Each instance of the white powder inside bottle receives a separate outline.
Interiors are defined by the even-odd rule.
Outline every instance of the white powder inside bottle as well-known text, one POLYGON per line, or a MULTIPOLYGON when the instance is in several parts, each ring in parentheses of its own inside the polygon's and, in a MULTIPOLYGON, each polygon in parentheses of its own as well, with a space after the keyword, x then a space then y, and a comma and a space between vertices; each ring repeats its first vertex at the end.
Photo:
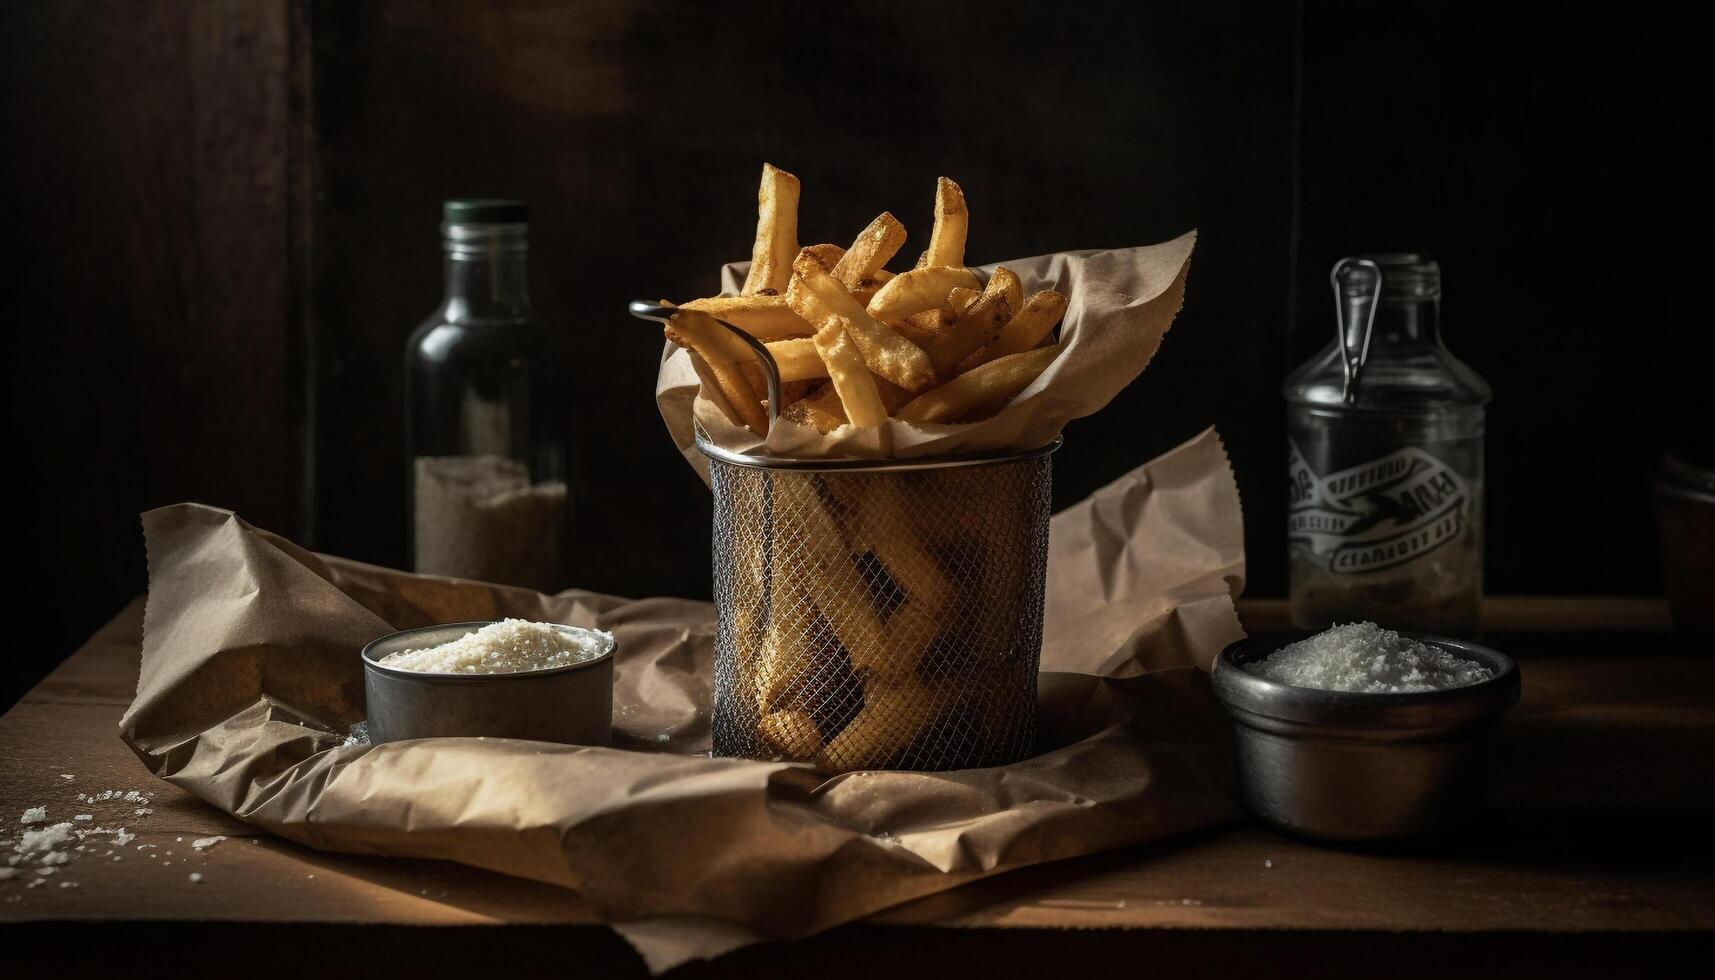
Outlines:
POLYGON ((508 673, 558 668, 596 659, 611 649, 614 640, 611 634, 596 630, 536 623, 518 619, 506 619, 434 647, 396 652, 379 659, 381 665, 396 669, 419 672, 477 674, 508 673))
POLYGON ((517 585, 550 593, 563 585, 560 540, 568 505, 568 490, 565 482, 553 480, 532 484, 528 469, 522 462, 494 455, 417 458, 414 470, 414 524, 415 570, 421 573, 517 585))
POLYGON ((1248 672, 1294 686, 1361 693, 1406 693, 1458 688, 1494 678, 1493 669, 1382 628, 1371 622, 1337 625, 1315 636, 1286 646, 1259 661, 1242 664, 1248 672))

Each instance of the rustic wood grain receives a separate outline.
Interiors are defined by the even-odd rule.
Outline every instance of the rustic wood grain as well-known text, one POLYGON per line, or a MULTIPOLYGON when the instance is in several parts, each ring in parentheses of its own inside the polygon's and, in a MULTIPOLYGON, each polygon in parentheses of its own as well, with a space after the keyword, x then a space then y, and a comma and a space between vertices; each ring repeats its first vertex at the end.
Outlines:
POLYGON ((14 481, 10 555, 38 579, 19 650, 0 671, 0 704, 23 692, 8 677, 13 669, 43 671, 145 583, 140 511, 193 498, 236 508, 258 524, 296 535, 300 508, 299 345, 288 324, 286 181, 288 0, 188 4, 69 0, 62 3, 5 5, 0 40, 9 83, 0 89, 0 126, 8 149, 0 163, 9 231, 0 241, 6 293, 9 451, 33 477, 14 481))

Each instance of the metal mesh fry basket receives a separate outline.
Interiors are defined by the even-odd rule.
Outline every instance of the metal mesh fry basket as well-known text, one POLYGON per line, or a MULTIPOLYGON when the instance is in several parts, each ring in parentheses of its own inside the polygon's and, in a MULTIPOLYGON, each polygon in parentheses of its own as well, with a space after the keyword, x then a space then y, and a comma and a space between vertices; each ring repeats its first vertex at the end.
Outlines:
POLYGON ((948 770, 1010 763, 1030 755, 1036 735, 1037 691, 1050 508, 1051 455, 1059 441, 1038 451, 922 461, 792 461, 740 456, 705 445, 714 497, 714 593, 718 616, 713 742, 716 755, 807 761, 832 772, 860 769, 948 770))

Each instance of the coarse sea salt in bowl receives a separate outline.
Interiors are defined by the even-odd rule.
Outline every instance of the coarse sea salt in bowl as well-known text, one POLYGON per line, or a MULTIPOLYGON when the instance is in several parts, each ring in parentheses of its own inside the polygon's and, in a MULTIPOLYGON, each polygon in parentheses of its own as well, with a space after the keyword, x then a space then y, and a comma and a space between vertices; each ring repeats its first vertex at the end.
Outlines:
POLYGON ((1516 664, 1501 652, 1467 641, 1425 634, 1396 633, 1368 624, 1349 624, 1313 636, 1249 638, 1227 646, 1217 658, 1212 679, 1217 696, 1234 721, 1240 787, 1247 805, 1265 821, 1302 836, 1341 842, 1385 841, 1432 836, 1456 827, 1477 813, 1484 795, 1486 734, 1519 697, 1520 679, 1516 664))
POLYGON ((573 744, 608 745, 611 741, 614 636, 606 632, 574 626, 506 620, 447 624, 401 631, 375 639, 362 650, 369 738, 376 743, 428 737, 483 736, 573 744))

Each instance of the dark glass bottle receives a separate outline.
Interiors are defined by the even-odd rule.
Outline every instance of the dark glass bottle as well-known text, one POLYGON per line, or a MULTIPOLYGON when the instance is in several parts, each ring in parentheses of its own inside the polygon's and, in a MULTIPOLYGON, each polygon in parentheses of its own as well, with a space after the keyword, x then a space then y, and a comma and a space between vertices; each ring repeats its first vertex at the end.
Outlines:
POLYGON ((1483 565, 1484 407, 1492 395, 1486 382, 1445 348, 1439 327, 1440 269, 1428 256, 1413 253, 1372 255, 1340 261, 1331 274, 1340 318, 1334 342, 1288 377, 1283 389, 1288 403, 1290 600, 1293 623, 1303 629, 1322 629, 1334 623, 1371 620, 1387 628, 1449 634, 1470 634, 1478 631, 1483 565))
POLYGON ((530 303, 527 274, 528 212, 523 202, 481 199, 449 200, 443 207, 442 237, 445 255, 445 293, 441 306, 410 335, 405 354, 406 443, 414 568, 419 572, 490 581, 551 591, 564 586, 565 537, 569 510, 559 382, 551 337, 530 303))

